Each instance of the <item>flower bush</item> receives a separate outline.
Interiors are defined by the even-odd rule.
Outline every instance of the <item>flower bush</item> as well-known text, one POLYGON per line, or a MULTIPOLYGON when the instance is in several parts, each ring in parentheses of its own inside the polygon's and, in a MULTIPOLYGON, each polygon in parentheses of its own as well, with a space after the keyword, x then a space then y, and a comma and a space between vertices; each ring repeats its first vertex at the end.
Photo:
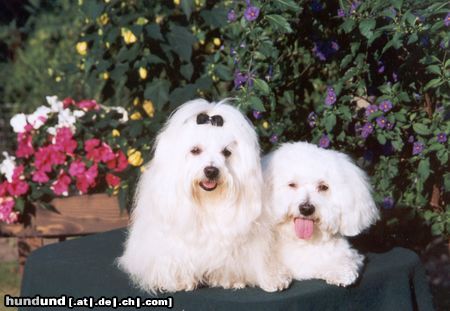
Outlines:
MULTIPOLYGON (((79 68, 85 85, 95 85, 98 92, 91 96, 106 104, 124 106, 129 112, 129 122, 118 129, 120 136, 109 135, 113 127, 106 127, 110 141, 105 142, 116 152, 116 142, 124 154, 129 148, 128 160, 138 166, 149 159, 152 139, 171 111, 185 101, 200 96, 212 100, 229 96, 254 124, 259 134, 264 153, 283 141, 308 140, 324 148, 338 149, 350 153, 372 178, 375 199, 384 212, 383 222, 386 230, 410 222, 410 215, 420 218, 428 224, 434 234, 448 235, 450 224, 450 209, 449 202, 450 176, 448 162, 450 125, 449 116, 449 98, 450 64, 449 55, 450 33, 449 4, 439 0, 346 1, 292 0, 259 1, 255 0, 221 1, 190 0, 182 1, 95 1, 78 1, 84 24, 77 43, 70 52, 79 54, 72 67, 79 68)), ((22 153, 30 152, 29 134, 19 138, 22 153)), ((78 149, 88 155, 77 131, 74 135, 78 149)), ((76 190, 76 178, 66 172, 76 190)), ((53 183, 59 175, 54 171, 49 183, 53 183)), ((108 176, 110 184, 117 183, 116 178, 108 176)), ((92 160, 87 160, 86 169, 92 168, 92 160)), ((61 177, 62 187, 70 180, 61 177)), ((137 177, 132 175, 122 184, 137 177)))
POLYGON ((21 215, 26 213, 31 203, 50 208, 49 203, 52 198, 74 194, 82 194, 98 192, 106 192, 119 195, 124 206, 127 194, 128 182, 124 178, 143 163, 138 159, 139 155, 129 147, 129 141, 120 136, 120 132, 128 123, 128 113, 123 107, 106 107, 99 104, 94 100, 84 100, 77 102, 70 98, 61 101, 54 97, 47 97, 48 105, 39 106, 31 115, 17 114, 11 120, 11 125, 17 135, 17 147, 14 155, 3 154, 4 159, 0 164, 0 221, 11 223, 18 221, 21 215))

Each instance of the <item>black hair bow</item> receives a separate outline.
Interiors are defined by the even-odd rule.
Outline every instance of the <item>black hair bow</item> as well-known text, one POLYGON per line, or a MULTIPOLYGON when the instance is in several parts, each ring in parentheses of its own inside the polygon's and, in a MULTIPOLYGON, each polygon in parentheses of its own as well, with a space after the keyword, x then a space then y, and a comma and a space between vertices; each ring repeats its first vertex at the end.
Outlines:
POLYGON ((224 123, 222 116, 218 115, 211 116, 211 117, 204 113, 199 113, 201 114, 197 115, 197 124, 202 124, 211 123, 211 125, 215 126, 222 127, 224 123))

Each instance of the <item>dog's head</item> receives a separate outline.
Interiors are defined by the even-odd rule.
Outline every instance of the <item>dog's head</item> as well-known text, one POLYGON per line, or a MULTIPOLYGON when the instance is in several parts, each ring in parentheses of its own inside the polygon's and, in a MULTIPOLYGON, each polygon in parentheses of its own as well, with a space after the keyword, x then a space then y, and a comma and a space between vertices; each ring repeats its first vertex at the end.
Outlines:
MULTIPOLYGON (((157 137, 154 147, 154 156, 140 183, 140 193, 146 188, 158 197, 163 196, 158 204, 167 205, 166 211, 172 207, 176 208, 178 213, 184 208, 178 205, 193 206, 210 206, 209 210, 225 205, 248 211, 256 215, 260 213, 261 207, 261 199, 262 177, 260 165, 260 153, 257 136, 251 124, 237 109, 223 102, 211 103, 201 99, 188 102, 176 110, 171 116, 157 137)), ((236 213, 229 209, 228 213, 236 213)))
POLYGON ((265 157, 263 161, 267 200, 270 212, 278 224, 287 223, 292 226, 291 234, 303 239, 312 238, 315 229, 332 235, 339 234, 349 236, 353 236, 359 233, 378 219, 378 212, 371 195, 371 190, 364 172, 355 165, 345 154, 330 150, 323 149, 311 144, 300 142, 291 144, 284 144, 277 150, 265 157))

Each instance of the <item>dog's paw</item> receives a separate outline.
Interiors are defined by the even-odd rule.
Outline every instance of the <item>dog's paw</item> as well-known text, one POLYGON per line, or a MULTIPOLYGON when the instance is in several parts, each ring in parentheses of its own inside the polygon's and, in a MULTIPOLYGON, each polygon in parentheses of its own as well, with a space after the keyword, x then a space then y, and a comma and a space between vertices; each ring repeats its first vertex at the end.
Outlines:
POLYGON ((350 285, 354 283, 358 277, 358 273, 357 269, 348 267, 341 267, 335 271, 328 273, 324 277, 325 281, 329 284, 334 285, 345 287, 350 285))
POLYGON ((292 281, 292 279, 287 273, 283 273, 278 275, 271 278, 268 278, 260 283, 259 286, 260 288, 267 292, 274 292, 281 291, 287 288, 288 288, 292 281))

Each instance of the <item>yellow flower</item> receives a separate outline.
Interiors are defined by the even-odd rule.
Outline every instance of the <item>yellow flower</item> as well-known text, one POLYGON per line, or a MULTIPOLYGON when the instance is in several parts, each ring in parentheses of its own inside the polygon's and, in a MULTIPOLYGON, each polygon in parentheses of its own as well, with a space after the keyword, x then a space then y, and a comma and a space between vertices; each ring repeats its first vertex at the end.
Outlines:
POLYGON ((140 169, 141 173, 145 172, 146 168, 146 166, 141 166, 140 169))
POLYGON ((133 166, 140 166, 143 164, 143 160, 141 152, 136 150, 137 149, 131 149, 127 151, 128 159, 128 163, 133 166))
POLYGON ((213 75, 212 78, 213 81, 215 82, 219 81, 219 77, 215 75, 213 75))
POLYGON ((57 76, 55 79, 56 82, 60 82, 62 80, 61 76, 57 76))
POLYGON ((109 73, 108 72, 104 72, 102 75, 102 77, 104 80, 108 80, 109 78, 109 73))
POLYGON ((154 115, 154 106, 151 100, 144 100, 143 107, 144 110, 151 119, 154 115))
POLYGON ((221 40, 218 38, 214 38, 213 41, 214 45, 218 47, 221 45, 221 40))
POLYGON ((120 136, 120 132, 116 129, 113 129, 112 132, 112 136, 115 137, 119 137, 120 136))
POLYGON ((134 97, 133 104, 134 106, 138 106, 140 103, 140 101, 138 97, 136 97, 135 99, 134 97))
POLYGON ((131 30, 124 28, 121 29, 121 34, 126 44, 131 44, 136 42, 137 40, 137 38, 131 30))
POLYGON ((79 53, 77 54, 83 55, 83 56, 87 54, 87 49, 88 47, 87 42, 83 41, 84 42, 78 42, 76 45, 76 51, 79 53))
POLYGON ((159 24, 163 21, 164 17, 165 16, 158 15, 155 17, 155 21, 158 25, 159 24))
POLYGON ((145 80, 147 77, 147 73, 148 75, 147 69, 144 67, 140 67, 139 70, 139 75, 142 80, 145 80))
POLYGON ((270 126, 269 122, 268 121, 264 121, 262 124, 262 125, 264 129, 268 129, 270 126))
POLYGON ((102 25, 106 25, 109 21, 109 18, 107 13, 105 13, 101 15, 99 19, 99 23, 102 25))
POLYGON ((202 39, 198 41, 200 42, 199 43, 202 45, 206 44, 204 43, 206 42, 202 39))
POLYGON ((105 45, 105 46, 108 50, 110 47, 110 42, 106 42, 105 45))
POLYGON ((134 112, 130 117, 131 120, 138 120, 142 119, 142 116, 140 112, 134 112))
POLYGON ((182 0, 173 0, 173 3, 177 6, 179 6, 181 1, 182 0))

